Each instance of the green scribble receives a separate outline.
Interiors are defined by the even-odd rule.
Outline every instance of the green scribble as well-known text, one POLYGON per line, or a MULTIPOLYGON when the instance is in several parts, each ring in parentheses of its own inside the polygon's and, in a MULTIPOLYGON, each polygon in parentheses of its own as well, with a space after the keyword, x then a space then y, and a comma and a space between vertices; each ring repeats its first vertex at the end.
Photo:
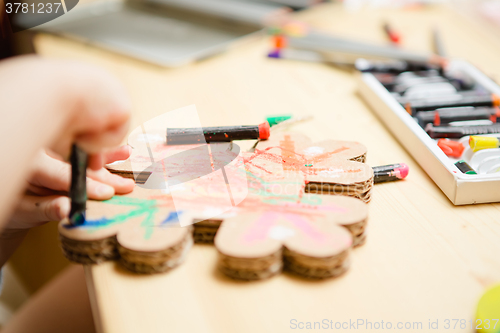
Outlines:
POLYGON ((115 196, 108 200, 104 201, 105 204, 136 207, 125 213, 118 214, 111 218, 103 218, 95 220, 86 220, 82 227, 87 227, 102 228, 117 224, 121 224, 135 217, 145 215, 144 219, 141 223, 141 226, 145 228, 145 233, 144 238, 148 239, 152 236, 154 223, 154 216, 158 210, 156 200, 143 199, 115 196))

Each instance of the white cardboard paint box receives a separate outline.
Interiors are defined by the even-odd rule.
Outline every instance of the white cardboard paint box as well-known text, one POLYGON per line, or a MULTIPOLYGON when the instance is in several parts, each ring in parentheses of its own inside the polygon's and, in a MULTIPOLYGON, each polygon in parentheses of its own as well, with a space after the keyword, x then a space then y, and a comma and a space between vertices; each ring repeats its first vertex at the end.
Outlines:
MULTIPOLYGON (((494 202, 500 202, 500 173, 471 175, 462 173, 454 164, 460 159, 449 158, 437 145, 437 140, 430 138, 424 130, 405 109, 371 73, 360 73, 359 78, 359 92, 385 125, 420 165, 436 184, 446 195, 454 205, 459 205, 494 202)), ((493 93, 500 95, 500 87, 475 67, 465 61, 455 60, 449 64, 454 68, 461 70, 485 88, 493 93)))

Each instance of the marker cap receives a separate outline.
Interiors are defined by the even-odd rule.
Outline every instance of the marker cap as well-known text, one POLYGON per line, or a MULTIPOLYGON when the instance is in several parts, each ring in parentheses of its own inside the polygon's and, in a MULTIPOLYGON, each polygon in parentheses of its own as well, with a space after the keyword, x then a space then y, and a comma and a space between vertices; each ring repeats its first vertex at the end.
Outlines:
POLYGON ((440 149, 448 156, 457 158, 461 157, 462 154, 465 149, 465 148, 461 142, 455 141, 448 139, 439 139, 437 144, 440 149))
POLYGON ((273 46, 277 49, 282 49, 286 47, 286 40, 284 36, 282 35, 275 35, 273 39, 273 46))
POLYGON ((409 166, 404 163, 400 163, 399 167, 394 170, 397 178, 402 179, 406 178, 409 172, 409 166))
POLYGON ((408 114, 412 115, 413 111, 411 105, 411 103, 406 103, 405 106, 405 108, 408 113, 408 114))
POLYGON ((292 115, 280 115, 278 116, 271 116, 266 118, 266 119, 270 126, 272 126, 277 125, 277 124, 289 119, 292 118, 292 115))
POLYGON ((391 40, 391 41, 397 44, 399 44, 401 40, 400 35, 392 31, 391 32, 389 35, 391 40))
POLYGON ((500 96, 496 95, 497 94, 493 94, 491 95, 492 101, 493 106, 497 107, 500 106, 500 96))
POLYGON ((434 126, 440 126, 441 122, 440 115, 438 111, 436 111, 434 117, 434 126))
POLYGON ((490 119, 491 122, 493 123, 497 123, 497 121, 500 116, 500 108, 497 106, 495 106, 494 109, 495 109, 495 113, 491 114, 490 119))
POLYGON ((270 58, 277 58, 277 59, 281 58, 281 54, 279 49, 273 49, 273 50, 269 52, 267 56, 270 58))
POLYGON ((264 140, 268 139, 270 135, 270 126, 268 122, 264 122, 264 123, 258 125, 259 129, 259 139, 264 140))
POLYGON ((495 137, 475 136, 470 136, 469 142, 470 148, 475 152, 483 149, 498 148, 499 146, 499 139, 495 137))

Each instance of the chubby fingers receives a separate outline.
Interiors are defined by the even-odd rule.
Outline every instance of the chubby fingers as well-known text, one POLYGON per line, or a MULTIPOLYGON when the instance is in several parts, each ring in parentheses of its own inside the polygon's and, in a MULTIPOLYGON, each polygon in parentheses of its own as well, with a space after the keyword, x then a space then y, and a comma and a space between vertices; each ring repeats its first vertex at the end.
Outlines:
POLYGON ((100 153, 107 148, 116 146, 120 144, 122 140, 126 135, 128 131, 129 122, 128 118, 128 114, 123 114, 119 115, 114 115, 107 118, 112 118, 114 122, 119 117, 123 118, 120 125, 119 125, 102 128, 97 131, 90 131, 85 134, 80 135, 75 138, 75 140, 79 145, 84 150, 94 154, 96 153, 100 153))
POLYGON ((104 157, 102 153, 98 153, 100 154, 93 154, 88 156, 87 167, 92 170, 97 170, 101 169, 104 165, 104 157))
POLYGON ((112 163, 118 161, 126 160, 130 157, 132 152, 132 148, 128 145, 122 145, 116 149, 111 151, 104 154, 104 162, 105 164, 112 163))
POLYGON ((70 211, 70 201, 68 197, 55 195, 53 196, 46 196, 24 195, 19 202, 13 214, 10 219, 15 224, 17 229, 28 229, 50 221, 59 221, 68 216, 70 211))
MULTIPOLYGON (((37 167, 34 171, 29 183, 34 186, 48 189, 56 191, 69 191, 70 185, 71 168, 69 164, 50 157, 44 154, 36 162, 37 167)), ((130 192, 134 189, 134 184, 133 180, 123 178, 117 175, 113 175, 106 170, 102 168, 97 171, 88 170, 87 176, 87 195, 89 199, 104 200, 111 198, 115 193, 122 194, 130 192)))
MULTIPOLYGON (((115 174, 111 174, 107 169, 102 168, 99 170, 89 170, 88 173, 87 186, 87 190, 90 191, 89 187, 94 183, 101 184, 106 184, 113 188, 117 194, 123 194, 132 192, 136 183, 131 179, 124 178, 115 174)), ((89 198, 91 198, 89 192, 88 194, 89 198)))
POLYGON ((46 61, 47 66, 53 66, 54 75, 58 82, 64 82, 63 88, 65 117, 66 121, 64 128, 58 133, 58 137, 51 146, 54 151, 65 157, 69 156, 71 145, 76 142, 82 149, 90 154, 100 154, 106 149, 119 145, 127 133, 129 124, 131 105, 127 92, 120 82, 106 71, 89 65, 58 61, 57 63, 46 61), (73 79, 78 76, 78 80, 73 79))
POLYGON ((131 155, 132 149, 129 145, 123 145, 118 148, 108 152, 104 153, 90 155, 88 162, 88 167, 93 170, 98 170, 102 168, 105 164, 112 163, 116 161, 120 161, 128 159, 131 155))

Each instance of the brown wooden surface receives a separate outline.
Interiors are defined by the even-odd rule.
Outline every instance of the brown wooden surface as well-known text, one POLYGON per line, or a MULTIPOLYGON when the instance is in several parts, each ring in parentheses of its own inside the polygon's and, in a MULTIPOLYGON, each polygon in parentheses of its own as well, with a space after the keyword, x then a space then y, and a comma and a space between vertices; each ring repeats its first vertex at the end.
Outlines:
MULTIPOLYGON (((298 115, 314 114, 314 120, 296 127, 316 141, 324 139, 358 140, 368 146, 368 162, 371 166, 405 161, 410 167, 410 174, 404 182, 376 185, 371 203, 367 244, 353 251, 352 266, 349 272, 338 279, 311 282, 283 274, 266 281, 251 283, 234 282, 215 271, 216 251, 212 245, 195 245, 184 264, 170 273, 151 276, 141 276, 126 272, 113 262, 87 268, 95 314, 99 313, 100 331, 105 332, 243 332, 291 332, 290 320, 295 319, 299 322, 365 320, 391 322, 394 328, 398 322, 422 322, 423 328, 417 332, 444 332, 444 319, 473 319, 476 301, 486 287, 500 280, 500 204, 454 207, 407 153, 381 124, 357 95, 353 73, 325 65, 265 59, 268 42, 254 42, 194 65, 172 70, 159 67, 86 45, 49 36, 40 36, 37 41, 38 50, 45 56, 83 60, 103 66, 119 77, 130 91, 134 105, 133 128, 151 117, 190 104, 196 104, 204 126, 259 123, 268 115, 283 113, 298 115), (428 321, 439 320, 440 330, 428 330, 428 321)), ((386 40, 380 23, 387 20, 402 33, 404 47, 428 51, 431 47, 431 28, 437 26, 441 29, 447 52, 453 56, 467 59, 490 75, 500 77, 500 44, 493 35, 451 11, 443 8, 430 8, 424 11, 382 10, 350 13, 335 5, 324 5, 301 15, 304 19, 325 30, 378 43, 386 40)), ((457 328, 452 332, 471 332, 470 328, 463 330, 457 328)))

